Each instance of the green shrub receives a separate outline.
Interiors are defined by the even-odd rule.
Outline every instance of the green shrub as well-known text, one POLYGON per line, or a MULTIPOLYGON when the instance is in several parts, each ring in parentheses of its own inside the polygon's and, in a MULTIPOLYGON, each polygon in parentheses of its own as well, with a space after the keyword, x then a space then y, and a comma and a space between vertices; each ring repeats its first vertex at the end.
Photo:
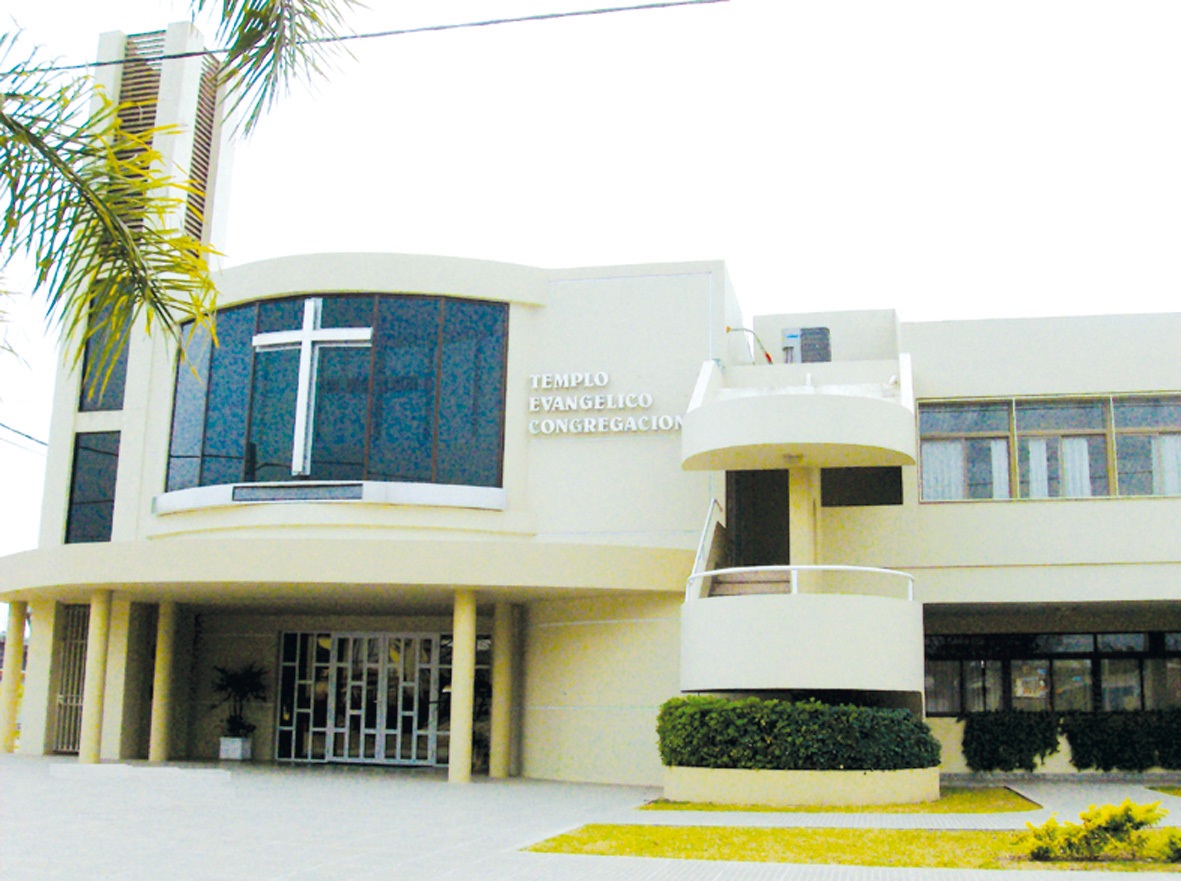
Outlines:
POLYGON ((1140 772, 1156 765, 1156 730, 1159 721, 1156 713, 1101 712, 1097 713, 1070 713, 1061 719, 1061 728, 1070 746, 1072 764, 1079 770, 1093 768, 1108 772, 1115 769, 1140 772))
POLYGON ((1181 710, 1175 709, 1153 713, 1157 718, 1154 727, 1154 737, 1156 749, 1156 766, 1167 770, 1181 770, 1181 710))
MULTIPOLYGON (((1126 799, 1121 805, 1092 806, 1080 815, 1081 824, 1061 823, 1053 816, 1039 827, 1027 822, 1028 831, 1020 837, 1019 844, 1034 861, 1146 860, 1150 858, 1149 840, 1144 830, 1160 821, 1167 813, 1157 802, 1142 806, 1126 799)), ((1169 845, 1175 841, 1170 836, 1169 845)))
POLYGON ((1120 770, 1140 772, 1152 767, 1172 769, 1181 768, 1181 711, 1166 711, 1074 713, 1062 717, 1061 728, 1071 748, 1071 762, 1078 769, 1120 770))
POLYGON ((718 768, 789 770, 888 770, 935 767, 940 761, 940 746, 925 724, 907 710, 825 705, 814 701, 796 703, 756 698, 730 699, 706 696, 692 696, 669 699, 660 710, 657 727, 661 758, 665 765, 718 768))
POLYGON ((962 749, 965 760, 972 771, 1012 771, 1020 769, 1032 772, 1037 764, 1058 750, 1058 720, 1054 714, 1022 711, 1005 711, 971 714, 961 718, 965 722, 962 749))
POLYGON ((1164 861, 1171 863, 1181 863, 1181 835, 1175 832, 1170 831, 1164 843, 1161 856, 1164 861))

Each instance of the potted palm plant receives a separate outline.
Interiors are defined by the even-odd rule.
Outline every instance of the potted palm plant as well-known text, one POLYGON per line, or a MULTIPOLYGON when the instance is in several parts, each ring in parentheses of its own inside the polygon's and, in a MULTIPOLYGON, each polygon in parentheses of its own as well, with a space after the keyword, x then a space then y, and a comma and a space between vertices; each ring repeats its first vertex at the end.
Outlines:
POLYGON ((256 726, 246 718, 245 710, 249 703, 266 700, 266 671, 253 662, 240 668, 215 667, 213 691, 218 698, 213 710, 228 704, 230 712, 223 721, 219 752, 219 758, 225 760, 249 761, 252 757, 252 743, 251 736, 256 726))

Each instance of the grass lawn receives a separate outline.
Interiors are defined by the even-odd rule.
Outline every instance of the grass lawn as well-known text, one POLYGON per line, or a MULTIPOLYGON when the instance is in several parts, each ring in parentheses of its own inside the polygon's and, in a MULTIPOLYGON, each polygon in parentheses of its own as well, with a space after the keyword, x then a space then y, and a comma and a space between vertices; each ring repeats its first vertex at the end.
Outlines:
POLYGON ((1157 786, 1149 787, 1154 791, 1164 794, 1174 796, 1181 796, 1181 786, 1169 785, 1164 786, 1157 786))
POLYGON ((773 829, 730 827, 677 827, 591 824, 527 848, 536 852, 713 860, 897 867, 929 867, 979 869, 1088 869, 1108 871, 1181 871, 1181 865, 1156 863, 1063 863, 1033 862, 1017 856, 1016 831, 825 829, 773 829))
POLYGON ((1040 806, 1004 787, 949 787, 942 788, 940 800, 925 803, 866 806, 804 806, 782 807, 759 805, 724 805, 704 803, 675 802, 659 800, 644 805, 640 810, 684 810, 707 811, 854 813, 886 813, 909 814, 936 813, 993 813, 1037 810, 1040 806))

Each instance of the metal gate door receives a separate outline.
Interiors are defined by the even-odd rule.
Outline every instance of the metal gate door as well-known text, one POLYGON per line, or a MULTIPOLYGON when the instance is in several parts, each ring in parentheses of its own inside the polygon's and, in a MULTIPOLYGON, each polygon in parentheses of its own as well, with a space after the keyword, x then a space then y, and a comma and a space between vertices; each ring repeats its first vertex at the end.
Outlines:
POLYGON ((53 743, 53 751, 57 753, 78 753, 79 747, 87 648, 89 616, 89 607, 85 605, 70 605, 61 607, 61 636, 57 660, 58 666, 58 683, 53 743))
POLYGON ((329 688, 332 695, 329 708, 327 757, 330 761, 432 765, 436 762, 438 634, 356 634, 334 634, 329 688))

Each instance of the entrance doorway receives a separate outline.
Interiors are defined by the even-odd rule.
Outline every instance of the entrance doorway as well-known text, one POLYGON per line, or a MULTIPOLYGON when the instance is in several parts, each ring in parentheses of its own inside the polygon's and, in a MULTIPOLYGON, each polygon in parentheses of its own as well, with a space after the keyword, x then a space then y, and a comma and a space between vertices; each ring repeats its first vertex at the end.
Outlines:
POLYGON ((727 565, 734 566, 790 565, 789 486, 789 472, 785 470, 756 470, 752 471, 730 471, 726 473, 726 497, 727 503, 726 522, 731 542, 731 557, 727 565))
POLYGON ((54 753, 77 754, 79 750, 89 622, 89 607, 85 605, 66 605, 59 608, 60 626, 56 664, 56 693, 53 742, 54 753))
MULTIPOLYGON (((451 659, 452 635, 442 633, 307 632, 281 634, 276 760, 304 762, 335 762, 432 766, 446 763, 449 755, 451 659)), ((479 698, 490 689, 490 639, 477 638, 476 697, 476 738, 480 738, 481 715, 487 715, 488 701, 479 698)))

